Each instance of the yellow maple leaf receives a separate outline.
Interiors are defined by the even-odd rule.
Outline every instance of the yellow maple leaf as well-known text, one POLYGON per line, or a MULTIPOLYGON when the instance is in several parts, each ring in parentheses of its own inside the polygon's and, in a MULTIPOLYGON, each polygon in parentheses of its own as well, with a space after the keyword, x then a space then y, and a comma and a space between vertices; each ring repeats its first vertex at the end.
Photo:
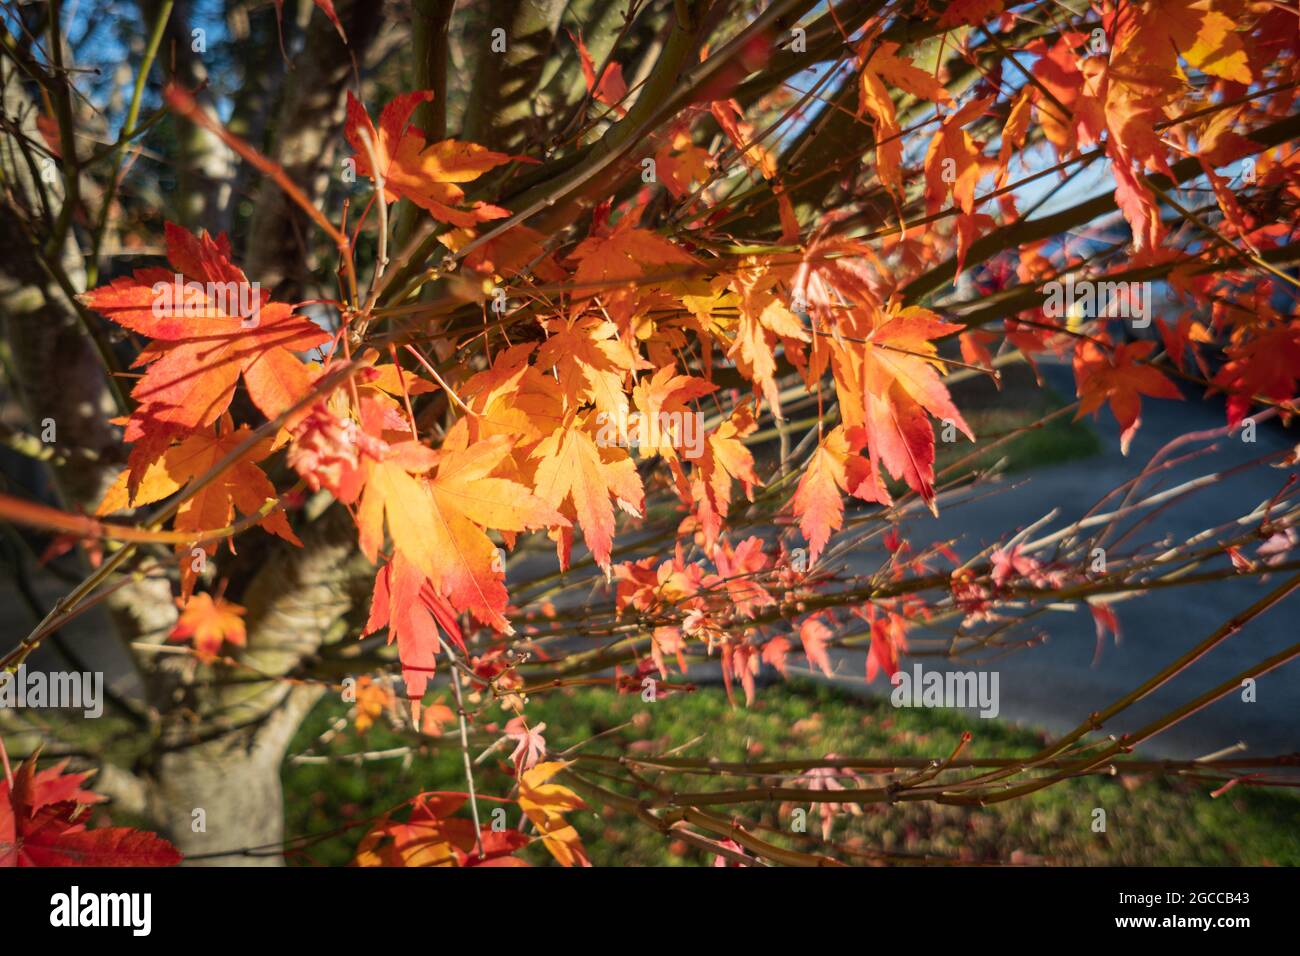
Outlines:
POLYGON ((536 765, 521 776, 518 802, 524 813, 536 827, 547 849, 558 862, 565 866, 591 866, 583 847, 576 829, 564 819, 564 812, 586 809, 586 805, 575 792, 564 786, 547 782, 554 775, 568 766, 571 762, 553 761, 536 765))

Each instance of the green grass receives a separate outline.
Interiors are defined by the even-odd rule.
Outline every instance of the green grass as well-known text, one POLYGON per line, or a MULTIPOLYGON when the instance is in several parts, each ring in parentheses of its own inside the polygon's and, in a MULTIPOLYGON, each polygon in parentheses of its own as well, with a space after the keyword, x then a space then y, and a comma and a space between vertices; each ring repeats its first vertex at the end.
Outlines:
POLYGON ((962 474, 989 468, 1002 458, 1006 458, 1005 472, 1013 473, 1093 456, 1101 450, 1100 442, 1084 421, 1075 422, 1071 414, 1062 414, 1038 427, 1038 422, 1051 412, 1063 406, 1059 399, 1045 391, 1036 394, 1028 404, 1007 404, 964 411, 963 415, 978 439, 974 447, 963 437, 955 443, 937 442, 935 470, 940 471, 975 451, 980 453, 961 468, 962 474), (1020 429, 1026 430, 997 447, 991 447, 996 440, 1020 429))
MULTIPOLYGON (((1025 799, 973 809, 918 803, 867 806, 862 816, 837 815, 831 839, 854 849, 863 863, 885 854, 902 858, 933 856, 968 862, 1040 861, 1074 865, 1300 865, 1300 800, 1290 794, 1237 787, 1220 798, 1210 798, 1211 786, 1197 782, 1090 777, 1063 782, 1025 799), (1094 807, 1107 810, 1107 832, 1095 834, 1091 828, 1094 807)), ((556 751, 630 721, 626 728, 582 747, 584 753, 654 755, 687 745, 679 756, 761 760, 827 755, 947 756, 964 729, 975 733, 966 755, 1022 756, 1038 748, 1044 737, 1002 723, 937 711, 896 710, 884 699, 863 700, 817 684, 796 683, 764 687, 752 708, 731 708, 720 690, 709 688, 667 696, 652 704, 601 689, 579 689, 536 696, 527 707, 530 723, 546 721, 549 746, 556 751)), ((285 766, 288 834, 323 833, 373 816, 423 790, 465 789, 455 735, 428 741, 409 761, 388 759, 359 766, 335 765, 285 766)), ((597 807, 571 815, 595 865, 698 865, 710 862, 705 853, 665 838, 621 814, 597 807)), ((764 837, 802 850, 818 848, 819 817, 811 811, 806 836, 790 835, 791 806, 747 805, 733 811, 751 822, 776 829, 764 837)), ((342 753, 399 746, 411 740, 381 722, 362 737, 349 728, 320 752, 342 753)), ((364 826, 315 843, 296 863, 347 863, 364 826)), ((298 735, 293 752, 306 748, 343 712, 343 704, 332 701, 319 707, 298 735)), ((480 792, 505 796, 512 781, 501 768, 502 753, 488 759, 476 775, 480 792)), ((655 778, 678 789, 717 789, 759 784, 733 777, 721 782, 701 775, 655 778)), ((533 863, 549 862, 540 846, 524 851, 533 863)), ((518 811, 511 810, 508 825, 517 825, 518 811)))

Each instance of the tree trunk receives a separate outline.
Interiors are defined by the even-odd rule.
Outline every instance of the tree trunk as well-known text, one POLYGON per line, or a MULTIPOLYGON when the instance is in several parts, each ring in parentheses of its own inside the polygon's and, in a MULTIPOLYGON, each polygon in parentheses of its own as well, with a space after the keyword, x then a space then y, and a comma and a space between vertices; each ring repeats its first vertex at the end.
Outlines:
MULTIPOLYGON (((334 156, 345 115, 345 89, 354 76, 353 55, 363 58, 382 22, 382 3, 339 2, 335 7, 349 37, 349 46, 343 45, 331 23, 323 15, 310 19, 304 46, 285 82, 276 116, 271 126, 268 152, 313 202, 321 202, 333 177, 340 175, 334 156)), ((310 259, 308 238, 314 227, 277 184, 265 177, 257 186, 256 206, 249 227, 249 241, 243 264, 246 272, 281 300, 305 297, 317 264, 310 259)))
POLYGON ((228 866, 283 866, 282 846, 285 835, 281 764, 292 735, 320 695, 320 688, 298 687, 286 693, 283 702, 256 730, 242 729, 161 754, 148 773, 147 811, 158 831, 170 839, 185 856, 185 865, 228 866))

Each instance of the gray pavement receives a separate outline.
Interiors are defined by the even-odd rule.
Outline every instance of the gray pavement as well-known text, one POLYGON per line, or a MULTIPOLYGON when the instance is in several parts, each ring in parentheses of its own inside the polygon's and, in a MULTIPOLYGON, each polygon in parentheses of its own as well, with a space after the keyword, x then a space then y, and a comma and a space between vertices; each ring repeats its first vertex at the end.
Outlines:
MULTIPOLYGON (((1117 647, 1108 636, 1098 659, 1094 621, 1088 611, 1050 611, 1035 620, 1048 641, 982 665, 1000 672, 1001 718, 1060 732, 1068 729, 1127 693, 1284 580, 1283 574, 1152 591, 1114 605, 1124 635, 1117 647)), ((1142 425, 1126 458, 1119 453, 1118 429, 1107 408, 1094 425, 1104 447, 1101 455, 1007 478, 1005 491, 942 510, 939 521, 922 512, 906 522, 904 534, 918 548, 939 538, 959 538, 958 553, 965 557, 1060 508, 1054 529, 1076 520, 1110 489, 1139 473, 1153 454, 1168 441, 1187 432, 1224 426, 1223 403, 1190 395, 1185 402, 1143 399, 1142 425)), ((1244 703, 1239 694, 1230 695, 1151 740, 1140 752, 1156 756, 1187 758, 1208 754, 1244 741, 1251 754, 1300 752, 1300 661, 1291 662, 1258 680, 1256 702, 1244 703)), ((1175 679, 1116 719, 1106 732, 1130 732, 1300 638, 1300 595, 1298 591, 1251 622, 1175 679)), ((1246 513, 1278 492, 1291 471, 1261 466, 1224 480, 1163 511, 1135 540, 1181 543, 1204 529, 1246 513)), ((1295 444, 1296 433, 1267 422, 1258 426, 1255 444, 1244 444, 1239 437, 1219 440, 1219 450, 1178 467, 1161 478, 1160 487, 1168 487, 1295 444)), ((1072 372, 1065 366, 1044 369, 1049 384, 1061 395, 1074 396, 1072 372)), ((836 671, 857 677, 863 674, 862 654, 840 654, 836 671)), ((880 677, 867 692, 885 695, 891 688, 880 677)), ((879 555, 862 555, 863 570, 878 566, 879 555)), ((935 658, 926 657, 922 665, 942 669, 935 658)))

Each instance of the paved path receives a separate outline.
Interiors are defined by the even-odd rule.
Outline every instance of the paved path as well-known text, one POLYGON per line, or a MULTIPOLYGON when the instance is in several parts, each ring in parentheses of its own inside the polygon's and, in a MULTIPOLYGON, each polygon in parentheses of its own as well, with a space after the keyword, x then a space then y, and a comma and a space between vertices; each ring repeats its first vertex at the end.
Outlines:
MULTIPOLYGON (((1095 666, 1095 627, 1089 612, 1049 612, 1037 619, 1051 637, 1045 645, 1022 650, 989 665, 1000 671, 1001 717, 1058 731, 1072 728, 1082 719, 1118 699, 1282 581, 1281 574, 1262 581, 1253 577, 1151 592, 1114 605, 1124 633, 1118 647, 1108 639, 1095 666)), ((1083 514, 1107 491, 1137 474, 1162 444, 1187 432, 1220 427, 1225 423, 1221 403, 1190 396, 1183 402, 1143 400, 1143 422, 1127 457, 1119 454, 1118 429, 1107 408, 1095 426, 1104 448, 1102 455, 1011 477, 1008 491, 944 510, 937 522, 926 513, 907 522, 905 536, 917 547, 941 537, 961 536, 958 552, 965 556, 1060 508, 1061 517, 1052 527, 1061 527, 1083 514)), ((1152 740, 1142 752, 1169 757, 1197 757, 1245 741, 1253 754, 1300 752, 1300 661, 1295 661, 1258 680, 1256 703, 1245 703, 1234 693, 1152 740)), ((1253 621, 1180 676, 1117 719, 1108 732, 1131 731, 1300 638, 1300 595, 1299 591, 1253 621)), ((1162 513, 1154 524, 1140 531, 1141 540, 1167 539, 1178 544, 1206 528, 1246 513, 1276 493, 1290 472, 1263 466, 1221 482, 1162 513)), ((1296 436, 1268 423, 1259 426, 1253 446, 1236 437, 1220 441, 1220 450, 1173 470, 1160 482, 1164 488, 1293 444, 1296 436)), ((1047 368, 1047 380, 1061 395, 1074 395, 1073 380, 1068 367, 1047 368)), ((862 655, 844 655, 836 664, 840 672, 862 674, 862 655)), ((863 555, 863 568, 878 567, 879 555, 863 555)), ((871 692, 884 693, 891 689, 879 677, 871 692)))

